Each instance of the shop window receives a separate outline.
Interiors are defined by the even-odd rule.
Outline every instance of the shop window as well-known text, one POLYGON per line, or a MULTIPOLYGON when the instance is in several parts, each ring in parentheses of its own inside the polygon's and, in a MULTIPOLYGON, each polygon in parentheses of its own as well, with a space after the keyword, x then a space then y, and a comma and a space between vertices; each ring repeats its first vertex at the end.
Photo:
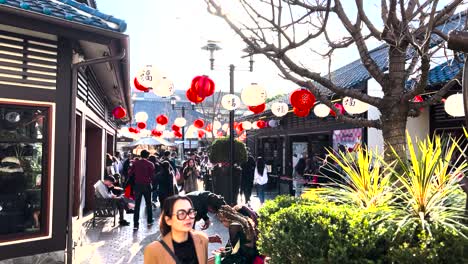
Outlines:
POLYGON ((0 242, 41 236, 48 232, 48 224, 49 176, 50 172, 49 163, 50 158, 49 143, 50 136, 49 129, 51 122, 50 114, 51 108, 47 106, 20 105, 0 103, 0 242))

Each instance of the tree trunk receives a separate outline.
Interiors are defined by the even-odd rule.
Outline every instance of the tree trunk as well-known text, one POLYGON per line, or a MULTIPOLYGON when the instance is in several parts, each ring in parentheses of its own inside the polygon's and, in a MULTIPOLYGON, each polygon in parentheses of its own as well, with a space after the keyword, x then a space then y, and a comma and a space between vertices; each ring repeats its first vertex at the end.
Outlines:
POLYGON ((392 148, 393 148, 398 156, 406 160, 406 136, 407 114, 407 108, 403 106, 398 107, 393 107, 387 111, 382 111, 382 133, 385 146, 384 147, 384 157, 386 162, 390 162, 395 160, 394 154, 392 148))

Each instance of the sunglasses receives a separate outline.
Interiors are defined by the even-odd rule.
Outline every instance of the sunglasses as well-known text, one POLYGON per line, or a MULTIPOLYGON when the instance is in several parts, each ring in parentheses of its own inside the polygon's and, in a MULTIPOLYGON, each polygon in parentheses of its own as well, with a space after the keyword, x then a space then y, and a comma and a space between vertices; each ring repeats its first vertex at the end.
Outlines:
POLYGON ((187 211, 183 209, 179 209, 174 215, 176 215, 178 220, 184 220, 188 217, 187 216, 191 219, 195 219, 196 215, 197 215, 197 211, 194 209, 190 209, 187 211))

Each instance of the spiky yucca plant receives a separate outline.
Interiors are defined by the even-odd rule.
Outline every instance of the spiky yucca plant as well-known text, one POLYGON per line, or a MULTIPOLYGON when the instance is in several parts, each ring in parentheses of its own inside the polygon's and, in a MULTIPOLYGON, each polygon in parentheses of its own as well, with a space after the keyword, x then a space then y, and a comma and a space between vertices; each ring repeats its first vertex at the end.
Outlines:
POLYGON ((358 208, 369 209, 384 206, 389 206, 392 199, 391 164, 384 164, 379 157, 377 151, 367 149, 360 147, 353 152, 336 152, 329 150, 328 156, 334 161, 341 170, 337 170, 336 166, 331 166, 327 169, 340 176, 343 181, 334 181, 328 186, 324 186, 325 188, 314 189, 305 197, 316 195, 324 197, 329 200, 357 206, 358 208))
POLYGON ((432 139, 419 140, 415 145, 407 132, 407 152, 410 158, 398 156, 396 151, 392 148, 393 153, 397 163, 397 169, 391 169, 398 180, 400 186, 396 191, 398 198, 396 213, 400 228, 416 222, 420 224, 421 228, 431 234, 431 230, 434 225, 444 226, 462 235, 466 234, 466 226, 463 220, 464 218, 463 199, 461 199, 459 183, 463 174, 467 171, 467 167, 466 160, 455 156, 455 151, 459 146, 456 140, 450 137, 442 139, 437 135, 432 139))

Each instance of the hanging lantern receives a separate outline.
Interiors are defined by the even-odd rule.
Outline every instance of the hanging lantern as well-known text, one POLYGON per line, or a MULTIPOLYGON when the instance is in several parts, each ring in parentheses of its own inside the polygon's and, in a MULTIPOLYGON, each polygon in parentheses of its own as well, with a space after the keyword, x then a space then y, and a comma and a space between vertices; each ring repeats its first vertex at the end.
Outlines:
POLYGON ((294 107, 293 106, 293 111, 296 116, 301 117, 307 117, 310 113, 310 109, 301 109, 294 107))
POLYGON ((180 138, 184 137, 183 136, 181 132, 179 131, 174 131, 174 133, 173 133, 175 137, 180 138))
POLYGON ((221 100, 221 103, 224 109, 231 111, 231 110, 235 110, 239 107, 241 103, 240 99, 237 95, 233 94, 227 94, 223 96, 221 100))
POLYGON ((164 131, 165 130, 165 126, 160 124, 157 124, 156 126, 156 130, 160 131, 164 131))
POLYGON ((424 101, 423 97, 420 95, 416 95, 413 99, 412 101, 417 103, 422 102, 424 101))
POLYGON ((258 121, 254 121, 252 124, 252 129, 259 129, 258 125, 258 121))
POLYGON ((162 73, 152 65, 147 65, 143 67, 143 68, 139 70, 136 78, 135 79, 138 84, 146 88, 147 89, 151 89, 151 87, 155 88, 154 84, 155 85, 159 84, 159 82, 163 77, 162 73))
POLYGON ((284 116, 288 113, 289 109, 289 108, 288 104, 279 102, 276 102, 271 105, 271 110, 273 114, 274 115, 278 117, 282 117, 284 116))
POLYGON ((139 112, 135 114, 135 121, 138 122, 146 122, 148 119, 148 114, 145 112, 139 112))
POLYGON ((249 130, 252 129, 252 123, 249 121, 246 121, 242 122, 242 125, 245 130, 249 130))
POLYGON ((313 110, 315 115, 318 117, 323 118, 329 115, 331 110, 327 105, 323 104, 317 104, 314 108, 313 110))
POLYGON ((217 137, 223 137, 223 132, 222 131, 218 131, 217 133, 217 137))
POLYGON ((192 81, 191 88, 198 96, 204 98, 213 95, 215 91, 215 84, 208 76, 204 75, 203 76, 199 76, 195 77, 192 81))
POLYGON ((183 127, 185 126, 187 122, 185 118, 181 117, 177 118, 176 118, 174 122, 175 125, 179 127, 183 127))
POLYGON ((134 85, 137 90, 144 92, 149 92, 149 88, 148 88, 144 86, 139 83, 137 78, 134 78, 134 85))
POLYGON ((157 124, 163 125, 163 126, 167 124, 169 120, 167 116, 163 114, 161 115, 159 115, 156 119, 157 124))
POLYGON ((302 110, 310 110, 314 104, 315 102, 315 97, 308 89, 300 88, 291 93, 290 98, 291 105, 295 108, 302 110))
POLYGON ((267 97, 267 93, 264 87, 261 86, 255 83, 253 83, 242 90, 241 94, 241 98, 243 103, 248 106, 258 106, 265 103, 267 97))
POLYGON ((342 101, 344 109, 345 109, 347 113, 352 114, 361 114, 369 110, 369 106, 368 104, 357 99, 356 99, 349 97, 345 97, 342 101))
POLYGON ((174 131, 180 131, 180 127, 174 124, 171 126, 171 129, 174 131))
POLYGON ((256 106, 248 106, 248 109, 254 113, 254 114, 258 114, 263 112, 265 110, 266 106, 266 105, 264 102, 263 104, 256 106))
POLYGON ((465 116, 464 110, 464 106, 463 95, 461 94, 453 94, 446 98, 446 100, 444 106, 445 111, 450 115, 454 117, 461 117, 465 116))
POLYGON ((279 123, 278 120, 270 120, 268 123, 269 127, 270 127, 274 128, 278 126, 279 123))
POLYGON ((140 129, 138 128, 133 128, 132 132, 136 134, 140 133, 140 129))
POLYGON ((164 133, 155 129, 154 128, 151 132, 152 135, 156 137, 161 137, 163 134, 164 133))
POLYGON ((221 122, 217 121, 214 121, 213 124, 213 128, 214 130, 218 130, 222 128, 222 126, 221 122))
POLYGON ((126 112, 125 108, 122 107, 122 106, 119 106, 115 107, 112 111, 112 115, 113 113, 114 118, 119 119, 121 119, 125 117, 126 116, 126 112))
POLYGON ((204 137, 205 133, 203 130, 198 130, 198 138, 200 138, 200 139, 204 137))
POLYGON ((189 101, 196 104, 200 103, 206 98, 198 96, 198 94, 192 89, 188 89, 186 93, 186 96, 189 101))
POLYGON ((213 127, 212 124, 208 124, 205 129, 207 132, 212 132, 213 131, 213 127))
POLYGON ((222 125, 222 130, 228 132, 226 131, 230 130, 229 124, 226 123, 222 125))
POLYGON ((134 133, 134 128, 133 127, 129 127, 128 130, 130 133, 134 133))
POLYGON ((257 125, 259 129, 263 129, 263 128, 267 127, 267 122, 263 120, 259 120, 258 122, 257 120, 257 125))
POLYGON ((204 125, 204 121, 202 119, 198 119, 194 121, 194 126, 197 128, 201 129, 204 125))
POLYGON ((137 125, 138 128, 141 129, 145 129, 146 127, 146 123, 144 122, 138 122, 137 125))
MULTIPOLYGON (((338 109, 341 115, 343 115, 345 112, 344 108, 342 107, 344 106, 338 103, 336 103, 334 104, 335 108, 337 108, 338 109)), ((335 117, 336 117, 336 113, 331 109, 330 110, 330 114, 335 117)))
POLYGON ((172 96, 175 92, 174 84, 173 83, 169 78, 165 77, 163 77, 158 83, 156 86, 153 86, 153 93, 161 97, 168 97, 172 96))

